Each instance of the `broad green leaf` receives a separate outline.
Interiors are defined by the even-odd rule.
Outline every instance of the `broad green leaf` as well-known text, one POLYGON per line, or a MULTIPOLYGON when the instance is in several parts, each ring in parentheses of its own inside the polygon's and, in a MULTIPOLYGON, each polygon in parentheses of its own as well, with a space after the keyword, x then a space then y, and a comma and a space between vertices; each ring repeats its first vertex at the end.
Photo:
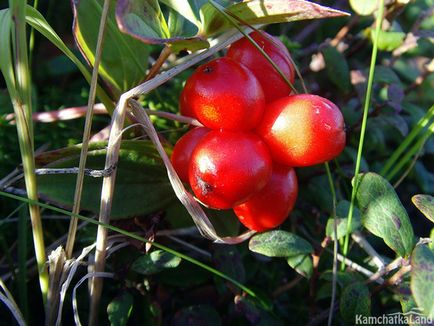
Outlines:
POLYGON ((378 1, 376 0, 362 0, 364 1, 356 0, 349 0, 352 9, 358 14, 364 16, 370 15, 374 13, 377 8, 378 4, 377 6, 378 1))
MULTIPOLYGON (((348 221, 348 217, 347 219, 350 203, 347 201, 342 201, 338 203, 336 210, 337 235, 338 240, 344 237, 347 233, 348 221)), ((349 232, 351 233, 358 229, 361 225, 361 219, 359 210, 356 208, 354 208, 353 215, 349 232)), ((326 229, 326 235, 334 239, 334 218, 329 218, 327 222, 326 229)))
MULTIPOLYGON (((107 82, 116 98, 122 93, 139 84, 145 77, 148 65, 149 47, 131 36, 125 34, 120 31, 116 23, 115 12, 116 1, 111 0, 104 39, 102 54, 99 68, 99 72, 104 81, 107 82)), ((72 1, 73 5, 74 18, 73 29, 75 39, 79 48, 89 65, 93 66, 98 34, 99 26, 96 22, 99 21, 102 12, 103 0, 78 0, 72 1)))
POLYGON ((162 250, 156 250, 148 254, 144 255, 140 257, 134 261, 131 268, 138 273, 146 275, 149 275, 157 273, 164 269, 171 268, 176 268, 181 262, 181 258, 169 253, 162 250))
POLYGON ((121 295, 114 298, 107 307, 107 313, 109 321, 111 326, 125 326, 127 323, 133 308, 133 298, 131 294, 127 292, 123 292, 121 295))
POLYGON ((197 325, 218 326, 222 325, 219 313, 212 306, 208 305, 198 305, 186 307, 180 310, 175 313, 171 322, 171 325, 184 326, 197 325))
MULTIPOLYGON (((181 16, 197 26, 200 30, 201 26, 200 18, 198 14, 199 13, 199 9, 203 4, 207 2, 206 0, 189 0, 185 1, 173 0, 161 0, 161 2, 165 4, 171 8, 181 16)), ((179 34, 174 34, 177 35, 179 34)))
POLYGON ((402 85, 401 81, 398 76, 391 68, 383 66, 376 66, 375 68, 374 79, 374 83, 397 84, 396 85, 400 86, 402 85))
POLYGON ((413 248, 413 241, 414 233, 408 216, 395 191, 388 181, 379 175, 374 173, 368 173, 359 175, 359 185, 357 190, 356 197, 362 218, 362 223, 371 233, 383 239, 386 244, 398 254, 403 257, 409 256, 413 248))
MULTIPOLYGON (((380 32, 378 42, 378 49, 386 51, 392 51, 400 46, 405 37, 405 33, 401 32, 381 31, 380 32)), ((372 31, 371 36, 372 41, 374 38, 374 32, 372 31)))
POLYGON ((292 256, 287 258, 287 262, 289 266, 290 266, 303 276, 309 279, 311 277, 313 270, 313 266, 312 257, 309 255, 295 255, 297 256, 292 256))
POLYGON ((120 30, 124 33, 130 35, 144 43, 151 44, 166 44, 171 46, 174 53, 178 52, 183 49, 196 50, 209 47, 209 43, 202 37, 196 36, 199 30, 200 24, 197 19, 197 14, 193 11, 195 6, 192 7, 192 2, 182 2, 170 0, 164 0, 163 2, 186 19, 182 19, 171 16, 170 29, 167 22, 169 20, 165 18, 157 0, 150 0, 146 1, 136 0, 121 0, 117 2, 116 17, 120 30), (176 23, 176 28, 173 27, 176 23))
POLYGON ((411 259, 411 289, 417 305, 423 310, 424 315, 434 318, 434 253, 427 245, 418 245, 414 250, 411 259))
POLYGON ((369 290, 366 285, 361 282, 356 282, 346 287, 343 291, 341 296, 340 305, 340 313, 344 320, 350 323, 355 323, 356 316, 368 317, 371 313, 371 300, 369 290))
MULTIPOLYGON (((248 24, 252 25, 257 24, 261 24, 282 23, 310 19, 314 19, 334 17, 348 15, 347 13, 310 2, 301 0, 248 0, 228 6, 227 10, 248 24)), ((213 35, 233 27, 211 4, 205 4, 200 10, 200 14, 203 27, 203 34, 207 36, 213 35)))
POLYGON ((330 79, 342 92, 346 93, 350 91, 351 87, 350 73, 348 64, 345 56, 334 47, 328 46, 322 49, 322 53, 325 61, 327 74, 330 79))
POLYGON ((254 252, 271 257, 289 257, 304 254, 309 254, 313 252, 312 246, 304 239, 290 232, 279 230, 274 230, 258 234, 252 237, 249 242, 249 249, 254 252))
MULTIPOLYGON (((77 67, 83 75, 90 84, 91 78, 91 74, 88 69, 73 53, 64 43, 62 40, 52 28, 41 14, 37 10, 30 6, 26 6, 26 22, 50 41, 54 45, 66 55, 77 67)), ((109 96, 102 88, 100 85, 97 85, 97 95, 101 101, 102 101, 109 112, 112 112, 114 108, 114 102, 109 96)))
MULTIPOLYGON (((113 198, 112 219, 117 219, 149 214, 164 208, 176 198, 160 158, 150 142, 146 141, 124 141, 121 146, 119 163, 117 167, 117 174, 115 190, 113 198)), ((39 192, 42 198, 60 205, 70 207, 73 203, 76 175, 72 174, 58 174, 54 175, 39 175, 38 180, 39 192)), ((39 166, 54 168, 69 168, 78 166, 80 146, 73 146, 65 149, 45 153, 37 157, 36 161, 39 166)), ((99 211, 101 195, 102 178, 94 178, 85 176, 81 205, 82 209, 91 211, 95 213, 99 211)), ((87 168, 96 169, 104 169, 107 142, 101 142, 90 146, 87 168)))
POLYGON ((433 197, 429 195, 420 194, 412 197, 412 201, 415 206, 430 220, 434 223, 434 197, 433 197))

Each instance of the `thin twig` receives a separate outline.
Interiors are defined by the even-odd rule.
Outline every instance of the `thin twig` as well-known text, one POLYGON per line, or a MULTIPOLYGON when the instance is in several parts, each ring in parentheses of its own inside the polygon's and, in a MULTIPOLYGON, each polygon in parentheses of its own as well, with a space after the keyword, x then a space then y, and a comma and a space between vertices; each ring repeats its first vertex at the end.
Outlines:
MULTIPOLYGON (((80 210, 84 179, 84 172, 86 164, 90 135, 92 125, 93 109, 95 102, 96 91, 99 67, 103 44, 105 29, 109 8, 110 0, 105 0, 102 11, 99 28, 96 48, 95 53, 94 65, 91 80, 86 117, 79 163, 79 169, 76 181, 74 197, 74 203, 72 211, 73 214, 78 214, 80 210)), ((69 259, 72 255, 77 229, 78 219, 72 217, 69 228, 67 242, 65 248, 66 259, 69 259)))
POLYGON ((360 232, 356 231, 351 235, 353 240, 371 257, 373 262, 377 267, 380 271, 384 268, 386 264, 385 264, 384 260, 378 253, 365 238, 360 232))
POLYGON ((304 277, 302 275, 298 274, 293 280, 280 286, 274 291, 273 291, 272 295, 271 295, 274 299, 278 297, 282 294, 290 290, 296 286, 304 277))

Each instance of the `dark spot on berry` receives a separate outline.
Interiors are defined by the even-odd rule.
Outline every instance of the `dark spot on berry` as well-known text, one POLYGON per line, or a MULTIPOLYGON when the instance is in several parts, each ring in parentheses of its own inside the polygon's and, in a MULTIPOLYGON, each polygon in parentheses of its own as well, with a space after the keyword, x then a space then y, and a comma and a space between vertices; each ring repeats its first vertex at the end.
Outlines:
POLYGON ((211 73, 213 70, 213 68, 209 66, 205 66, 203 70, 204 73, 211 73))

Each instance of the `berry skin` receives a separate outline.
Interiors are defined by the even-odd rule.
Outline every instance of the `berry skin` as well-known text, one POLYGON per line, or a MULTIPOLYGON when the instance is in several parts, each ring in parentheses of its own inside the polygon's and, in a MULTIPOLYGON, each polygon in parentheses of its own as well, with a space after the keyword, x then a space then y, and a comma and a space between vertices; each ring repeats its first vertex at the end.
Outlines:
MULTIPOLYGON (((286 82, 256 47, 246 38, 243 38, 232 44, 227 53, 227 56, 242 64, 252 71, 260 83, 264 91, 265 99, 267 103, 283 97, 289 95, 292 91, 286 82)), ((250 35, 253 39, 269 56, 293 85, 295 77, 295 70, 291 60, 290 55, 287 49, 279 39, 264 32, 258 32, 254 31, 250 35)))
POLYGON ((230 58, 219 58, 200 66, 196 70, 187 81, 180 97, 180 110, 182 114, 192 116, 196 118, 207 127, 213 129, 224 129, 242 131, 251 130, 257 125, 262 117, 265 105, 264 95, 260 84, 253 74, 245 67, 230 58))
POLYGON ((189 165, 192 154, 196 146, 199 142, 211 129, 200 127, 191 130, 181 137, 177 142, 174 147, 171 157, 171 161, 175 170, 178 174, 180 178, 183 182, 189 182, 189 165))
POLYGON ((339 155, 345 147, 345 140, 344 119, 339 109, 335 104, 328 100, 319 96, 308 94, 300 94, 286 97, 275 101, 267 105, 263 120, 256 131, 262 137, 269 147, 272 156, 275 161, 288 166, 299 167, 314 165, 328 161, 339 155))
POLYGON ((249 229, 260 232, 275 228, 284 222, 293 208, 297 197, 298 187, 297 178, 294 169, 283 165, 274 164, 272 174, 268 183, 262 190, 254 195, 246 202, 234 207, 234 211, 241 223, 249 229))
POLYGON ((194 150, 190 163, 189 178, 192 189, 196 197, 203 203, 211 208, 220 209, 229 209, 247 200, 255 193, 261 190, 267 183, 271 175, 272 165, 270 154, 264 142, 255 134, 248 132, 239 132, 224 130, 212 130, 201 140, 194 150))

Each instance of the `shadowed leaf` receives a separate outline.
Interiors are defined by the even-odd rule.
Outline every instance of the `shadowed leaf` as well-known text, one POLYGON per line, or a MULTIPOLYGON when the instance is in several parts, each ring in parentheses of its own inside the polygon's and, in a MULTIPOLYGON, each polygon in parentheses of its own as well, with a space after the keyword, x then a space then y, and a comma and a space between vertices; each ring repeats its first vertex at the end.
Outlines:
POLYGON ((292 256, 287 258, 287 263, 301 275, 307 278, 310 278, 312 274, 313 270, 313 264, 312 259, 310 255, 295 255, 297 256, 292 256))
MULTIPOLYGON (((338 203, 336 210, 337 235, 337 239, 343 238, 347 233, 348 217, 347 219, 350 203, 347 201, 342 201, 338 203)), ((361 219, 359 210, 356 208, 354 208, 352 222, 351 221, 350 233, 351 233, 358 229, 361 225, 361 219)), ((327 222, 326 229, 326 235, 334 239, 334 218, 329 218, 327 222)))
POLYGON ((157 273, 164 269, 169 268, 176 268, 181 262, 181 258, 177 257, 170 253, 160 250, 156 250, 148 254, 144 255, 140 257, 134 261, 131 268, 138 273, 146 275, 149 275, 157 273))
POLYGON ((416 302, 421 309, 422 307, 424 315, 434 318, 434 253, 427 245, 419 245, 414 249, 411 260, 411 264, 412 268, 411 273, 411 289, 416 302))
POLYGON ((111 326, 123 326, 127 324, 128 320, 133 308, 133 298, 131 294, 127 292, 123 292, 120 296, 115 297, 110 303, 107 308, 107 312, 109 321, 111 326))

